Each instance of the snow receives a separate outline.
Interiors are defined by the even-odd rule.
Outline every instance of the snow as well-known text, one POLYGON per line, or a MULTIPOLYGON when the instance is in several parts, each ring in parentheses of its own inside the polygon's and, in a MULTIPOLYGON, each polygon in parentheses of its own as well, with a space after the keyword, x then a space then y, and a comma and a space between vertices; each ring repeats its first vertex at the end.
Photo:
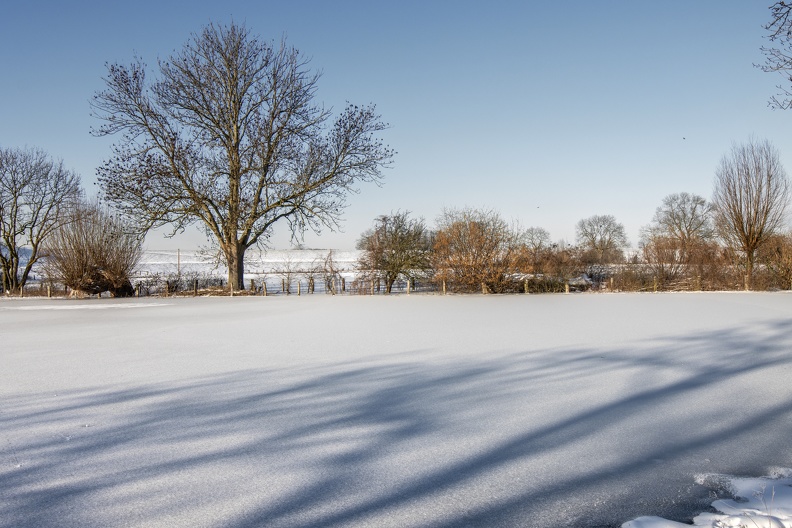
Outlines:
MULTIPOLYGON (((220 261, 219 256, 207 251, 155 250, 146 250, 137 271, 138 275, 142 277, 158 274, 162 276, 190 273, 216 276, 222 278, 227 277, 227 269, 220 261)), ((247 278, 258 278, 264 274, 277 273, 287 268, 293 271, 306 272, 321 266, 330 251, 326 249, 286 250, 266 250, 248 249, 245 258, 245 274, 247 278)), ((346 271, 355 270, 361 251, 342 251, 332 250, 332 257, 340 269, 346 271)))
MULTIPOLYGON (((716 489, 726 489, 733 499, 718 499, 711 504, 717 513, 704 512, 693 518, 693 526, 722 528, 731 527, 762 528, 792 528, 792 468, 776 468, 770 476, 755 478, 743 478, 724 475, 699 475, 696 480, 699 484, 716 489)), ((622 524, 623 528, 672 528, 687 527, 691 524, 684 524, 652 516, 645 516, 622 524)))
POLYGON ((789 471, 792 466, 792 386, 792 296, 785 293, 668 294, 303 296, 52 300, 44 299, 0 299, 0 527, 163 527, 434 526, 621 527, 689 526, 693 522, 755 522, 764 511, 789 524, 789 471), (764 502, 753 492, 765 485, 764 502))

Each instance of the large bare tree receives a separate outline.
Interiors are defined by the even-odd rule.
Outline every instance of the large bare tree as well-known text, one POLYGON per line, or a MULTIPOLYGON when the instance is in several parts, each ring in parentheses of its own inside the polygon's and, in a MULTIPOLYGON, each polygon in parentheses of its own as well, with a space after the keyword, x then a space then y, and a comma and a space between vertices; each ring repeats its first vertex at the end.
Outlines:
POLYGON ((712 204, 715 217, 715 226, 724 242, 743 257, 746 275, 746 288, 750 288, 757 250, 772 236, 781 230, 784 224, 790 197, 790 184, 786 173, 780 161, 777 149, 768 140, 760 141, 752 140, 745 144, 732 146, 731 153, 723 157, 716 172, 712 204))
POLYGON ((219 26, 211 24, 192 37, 179 52, 158 63, 158 79, 151 83, 146 80, 146 67, 139 58, 129 66, 109 65, 105 90, 96 94, 92 102, 95 115, 103 121, 96 135, 121 134, 121 141, 114 146, 113 155, 97 172, 107 200, 139 221, 143 229, 171 224, 175 232, 198 221, 223 252, 228 268, 229 283, 233 289, 243 288, 244 252, 251 246, 264 243, 277 222, 284 220, 297 238, 306 231, 337 228, 347 195, 362 181, 379 181, 382 169, 391 162, 393 153, 377 136, 386 127, 372 106, 347 106, 332 123, 331 113, 314 102, 319 75, 308 70, 308 61, 294 48, 262 41, 240 25, 219 26))
POLYGON ((65 169, 62 162, 53 160, 43 150, 35 149, 0 148, 0 247, 0 272, 3 289, 14 291, 24 287, 35 264, 40 260, 42 244, 68 217, 66 213, 70 205, 74 204, 80 193, 80 181, 76 173, 65 169))
POLYGON ((408 211, 398 211, 387 215, 383 215, 374 220, 374 227, 364 232, 358 241, 356 248, 363 251, 358 263, 358 268, 378 278, 384 278, 386 293, 391 293, 392 287, 400 275, 411 279, 424 274, 431 267, 430 260, 431 241, 423 219, 410 218, 408 211))

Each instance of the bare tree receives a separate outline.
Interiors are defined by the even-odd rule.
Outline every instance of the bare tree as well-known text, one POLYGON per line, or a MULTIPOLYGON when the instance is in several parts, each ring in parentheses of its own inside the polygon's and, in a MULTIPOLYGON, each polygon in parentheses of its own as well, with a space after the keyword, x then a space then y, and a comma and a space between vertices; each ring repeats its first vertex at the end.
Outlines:
POLYGON ((175 232, 197 221, 220 247, 228 267, 229 284, 235 289, 244 288, 244 252, 251 246, 264 243, 279 220, 287 222, 298 239, 307 229, 337 228, 348 193, 356 191, 356 183, 381 180, 381 169, 389 165, 394 153, 375 136, 386 128, 373 106, 348 106, 331 125, 331 113, 314 103, 319 75, 308 70, 308 61, 295 49, 258 40, 246 27, 233 24, 226 26, 209 25, 187 42, 181 51, 159 63, 159 79, 152 83, 146 82, 146 67, 139 59, 129 66, 109 65, 105 90, 96 94, 92 102, 95 115, 105 123, 94 133, 101 136, 122 133, 121 142, 114 147, 113 156, 97 172, 107 200, 137 219, 144 228, 171 224, 175 232))
POLYGON ((358 268, 371 274, 375 277, 384 279, 386 293, 391 293, 393 284, 400 276, 404 276, 409 280, 425 274, 430 267, 430 257, 431 241, 422 219, 411 219, 408 212, 396 212, 389 215, 383 215, 375 219, 373 228, 363 233, 357 243, 357 249, 364 251, 358 262, 358 268))
POLYGON ((683 192, 669 195, 664 198, 662 203, 655 213, 652 227, 663 234, 679 241, 682 248, 686 248, 691 245, 703 240, 713 240, 715 233, 712 224, 711 205, 707 203, 706 199, 698 195, 683 192))
POLYGON ((320 263, 321 268, 320 272, 324 281, 326 294, 328 291, 334 295, 337 293, 337 284, 341 279, 341 269, 335 258, 334 251, 331 249, 320 263))
POLYGON ((34 265, 40 260, 42 243, 66 220, 69 207, 74 203, 80 194, 79 177, 74 173, 64 168, 62 161, 54 161, 40 149, 25 149, 1 148, 0 153, 0 247, 0 272, 2 289, 17 290, 25 286, 34 265), (24 246, 28 251, 27 262, 23 263, 21 250, 24 246))
POLYGON ((770 7, 771 15, 771 22, 764 27, 769 32, 766 36, 771 43, 770 47, 762 47, 761 50, 765 56, 765 63, 759 66, 764 72, 779 73, 783 77, 788 86, 781 85, 777 86, 779 93, 769 99, 769 105, 774 108, 781 109, 788 109, 792 104, 792 89, 788 85, 792 84, 792 3, 783 1, 777 1, 770 7))
POLYGON ((628 245, 627 237, 625 231, 624 226, 611 215, 595 215, 579 221, 576 227, 577 242, 581 249, 586 252, 585 260, 593 264, 608 264, 622 261, 624 258, 623 251, 628 245))
POLYGON ((45 271, 51 280, 62 283, 76 291, 88 294, 99 294, 108 290, 113 296, 129 296, 133 294, 130 277, 142 257, 141 239, 132 230, 126 221, 98 203, 83 203, 71 212, 69 221, 58 228, 46 242, 45 250, 47 255, 44 265, 45 271))
POLYGON ((779 158, 778 150, 769 142, 752 140, 746 144, 732 146, 731 153, 723 157, 716 172, 712 203, 715 216, 715 226, 723 242, 742 256, 746 275, 745 287, 750 290, 756 252, 763 244, 783 227, 790 196, 789 180, 779 158))
POLYGON ((686 193, 675 193, 665 197, 660 207, 656 210, 652 223, 643 229, 641 235, 641 246, 645 262, 652 268, 655 278, 662 284, 683 279, 687 273, 694 272, 699 258, 706 254, 703 249, 714 240, 715 235, 712 223, 711 206, 702 196, 686 193))
POLYGON ((549 254, 552 250, 552 245, 549 232, 543 228, 539 227, 530 227, 525 230, 523 237, 526 255, 525 260, 531 273, 544 273, 544 266, 549 258, 549 254))
POLYGON ((447 281, 451 288, 460 291, 504 292, 519 287, 521 281, 515 281, 511 276, 516 270, 523 242, 520 231, 503 220, 497 212, 468 209, 459 210, 445 210, 438 220, 438 230, 435 236, 432 258, 436 281, 447 281))
POLYGON ((273 270, 278 275, 282 278, 282 289, 284 293, 291 294, 291 284, 295 276, 298 275, 299 269, 299 265, 295 260, 291 252, 287 252, 284 257, 273 270))

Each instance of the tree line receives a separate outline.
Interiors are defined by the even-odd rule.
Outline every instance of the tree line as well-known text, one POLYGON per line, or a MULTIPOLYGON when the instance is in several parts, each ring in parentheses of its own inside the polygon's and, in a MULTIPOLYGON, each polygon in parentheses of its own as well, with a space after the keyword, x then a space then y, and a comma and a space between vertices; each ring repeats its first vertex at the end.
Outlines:
MULTIPOLYGON (((171 226, 173 236, 192 224, 201 226, 226 262, 231 290, 244 289, 244 253, 253 246, 265 247, 275 225, 286 224, 297 241, 307 232, 338 227, 348 194, 358 192, 360 183, 379 183, 396 154, 381 138, 387 127, 373 104, 349 104, 336 115, 315 101, 321 75, 311 70, 308 58, 287 43, 263 40, 242 24, 207 25, 153 69, 137 58, 130 64, 108 63, 103 88, 92 97, 92 114, 100 124, 91 133, 118 139, 97 171, 101 197, 88 202, 79 187, 79 177, 38 149, 0 148, 0 287, 14 292, 25 285, 33 265, 41 261, 51 275, 75 289, 88 292, 109 291, 121 295, 129 292, 128 274, 140 258, 140 242, 149 228, 171 226)), ((697 283, 727 287, 732 279, 715 279, 715 269, 743 275, 745 287, 752 287, 755 275, 785 275, 788 235, 783 230, 790 186, 772 144, 754 140, 734 147, 718 168, 712 201, 682 193, 667 197, 641 237, 641 254, 625 259, 626 238, 623 227, 609 214, 580 220, 574 245, 552 243, 542 228, 521 229, 503 220, 497 212, 469 209, 445 211, 430 233, 421 221, 399 212, 380 217, 359 242, 366 256, 360 266, 390 287, 397 278, 430 271, 432 279, 461 291, 509 291, 515 289, 514 277, 521 274, 549 289, 584 272, 589 279, 614 278, 609 267, 642 264, 662 286, 689 279, 694 269, 697 283)), ((764 71, 778 72, 792 85, 790 5, 777 1, 771 8, 764 71)), ((789 93, 783 86, 770 105, 789 108, 789 93)))
POLYGON ((611 215, 594 215, 577 222, 575 244, 552 243, 548 232, 540 227, 521 228, 504 220, 496 210, 452 209, 442 212, 434 229, 428 229, 423 219, 410 218, 409 212, 397 212, 377 217, 372 228, 361 235, 357 247, 363 252, 358 266, 371 280, 382 281, 389 292, 396 278, 431 280, 450 291, 491 293, 553 291, 568 291, 571 283, 579 287, 608 287, 623 290, 688 290, 792 288, 792 233, 785 227, 790 197, 790 184, 776 150, 769 142, 752 140, 745 144, 733 146, 731 152, 722 158, 716 173, 712 200, 684 192, 665 196, 649 224, 642 229, 638 252, 627 256, 628 242, 624 227, 611 215))

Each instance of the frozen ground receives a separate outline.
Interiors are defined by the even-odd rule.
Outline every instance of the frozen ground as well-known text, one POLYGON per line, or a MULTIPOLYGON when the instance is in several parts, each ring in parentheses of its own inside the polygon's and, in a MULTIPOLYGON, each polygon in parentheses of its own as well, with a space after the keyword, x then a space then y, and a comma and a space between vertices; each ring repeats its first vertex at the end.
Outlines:
POLYGON ((0 527, 189 527, 417 526, 614 527, 643 515, 688 522, 717 498, 729 498, 729 475, 761 476, 775 467, 792 467, 792 294, 713 293, 515 296, 318 296, 104 300, 0 300, 0 527))

